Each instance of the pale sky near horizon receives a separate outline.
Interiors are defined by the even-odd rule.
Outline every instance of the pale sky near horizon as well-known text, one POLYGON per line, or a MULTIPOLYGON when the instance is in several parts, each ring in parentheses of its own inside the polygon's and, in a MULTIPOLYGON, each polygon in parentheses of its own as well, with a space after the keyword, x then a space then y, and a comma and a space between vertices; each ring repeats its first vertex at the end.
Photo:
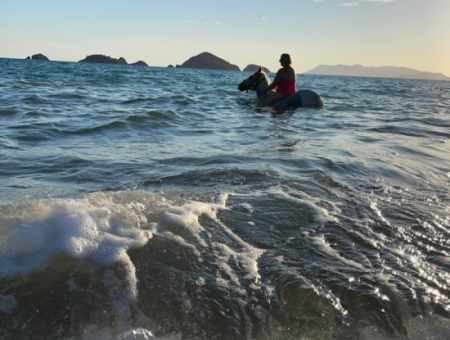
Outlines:
POLYGON ((129 62, 143 60, 153 67, 180 64, 192 56, 208 51, 242 68, 251 63, 265 66, 275 72, 279 67, 278 59, 281 53, 290 53, 294 59, 294 66, 299 74, 322 64, 333 65, 339 64, 373 66, 404 66, 424 71, 437 72, 450 76, 450 0, 310 0, 258 1, 230 0, 226 1, 206 0, 183 1, 179 0, 88 0, 67 1, 55 0, 0 0, 0 57, 21 58, 37 53, 43 53, 52 60, 78 61, 90 54, 105 54, 116 58, 123 57, 129 62))

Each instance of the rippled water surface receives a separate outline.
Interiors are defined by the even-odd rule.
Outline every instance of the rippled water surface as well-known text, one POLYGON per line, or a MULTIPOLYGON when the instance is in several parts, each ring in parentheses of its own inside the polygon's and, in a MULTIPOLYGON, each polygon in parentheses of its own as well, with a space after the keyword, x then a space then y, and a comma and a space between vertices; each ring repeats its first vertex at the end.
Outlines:
POLYGON ((0 59, 0 339, 431 339, 450 339, 450 146, 450 82, 298 75, 298 87, 317 91, 324 99, 325 109, 274 110, 259 104, 254 93, 240 94, 236 86, 249 73, 13 60, 0 59))

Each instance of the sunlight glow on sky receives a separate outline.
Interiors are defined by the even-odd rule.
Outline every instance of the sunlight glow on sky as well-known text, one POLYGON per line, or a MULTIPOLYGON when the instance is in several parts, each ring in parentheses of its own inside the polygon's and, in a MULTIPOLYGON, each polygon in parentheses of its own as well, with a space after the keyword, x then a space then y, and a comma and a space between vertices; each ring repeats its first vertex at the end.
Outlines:
POLYGON ((89 0, 68 1, 48 0, 0 0, 0 57, 21 58, 37 53, 43 53, 52 60, 78 61, 90 54, 105 54, 116 58, 123 57, 129 62, 143 60, 152 66, 166 66, 170 64, 181 64, 190 57, 205 51, 210 52, 242 68, 251 63, 263 65, 275 72, 279 67, 278 59, 281 53, 290 53, 294 59, 294 66, 299 73, 307 71, 321 64, 333 65, 337 64, 373 66, 405 66, 424 71, 439 72, 450 76, 450 0, 296 0, 272 1, 262 0, 236 1, 196 0, 192 1, 170 0, 89 0))

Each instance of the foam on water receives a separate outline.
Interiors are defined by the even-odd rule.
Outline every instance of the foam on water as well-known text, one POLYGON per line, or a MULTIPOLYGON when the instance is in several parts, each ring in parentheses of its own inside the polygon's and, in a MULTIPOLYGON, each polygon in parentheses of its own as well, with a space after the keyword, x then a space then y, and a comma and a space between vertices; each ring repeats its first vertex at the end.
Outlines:
POLYGON ((2 228, 3 234, 12 234, 8 240, 6 248, 2 252, 0 271, 0 278, 22 275, 41 268, 53 257, 60 254, 65 254, 76 259, 82 259, 89 258, 99 264, 107 266, 117 262, 129 263, 129 259, 125 253, 129 249, 143 246, 152 236, 151 230, 142 229, 147 222, 143 213, 145 207, 141 204, 135 203, 124 205, 111 204, 103 207, 97 207, 87 200, 48 200, 40 201, 24 207, 15 207, 18 213, 14 213, 6 218, 6 222, 17 221, 11 230, 2 228), (38 212, 37 216, 31 216, 30 212, 38 212))
MULTIPOLYGON (((126 273, 125 278, 119 279, 113 270, 107 269, 103 272, 103 284, 107 289, 115 310, 115 314, 120 323, 131 318, 131 306, 138 297, 136 269, 127 252, 129 249, 143 247, 155 233, 189 248, 201 263, 203 248, 211 248, 216 252, 218 265, 232 276, 232 271, 225 263, 232 257, 239 259, 252 277, 257 277, 257 267, 255 258, 260 254, 252 250, 255 255, 248 258, 247 254, 235 252, 223 245, 214 243, 209 244, 199 234, 204 231, 198 220, 202 214, 218 222, 216 216, 217 210, 226 209, 227 194, 220 195, 217 203, 206 203, 189 201, 180 206, 173 205, 163 197, 156 197, 144 192, 119 192, 110 194, 104 193, 96 193, 88 195, 82 199, 53 199, 39 201, 27 204, 1 207, 3 215, 0 227, 4 236, 0 259, 0 279, 23 275, 42 269, 56 256, 65 255, 78 260, 88 260, 105 267, 118 263, 126 273), (189 244, 182 236, 170 231, 170 226, 181 227, 197 240, 198 244, 189 244), (160 216, 158 224, 146 218, 150 213, 160 216)), ((0 312, 10 312, 17 303, 13 295, 0 297, 0 312)), ((153 339, 150 333, 133 333, 124 335, 124 339, 131 339, 135 334, 137 339, 153 339)), ((245 243, 223 226, 246 251, 250 251, 250 246, 245 243)), ((67 284, 70 292, 77 288, 74 282, 69 280, 67 284)))
POLYGON ((340 212, 340 211, 335 204, 329 201, 323 200, 310 196, 304 192, 292 189, 286 186, 279 185, 271 187, 264 191, 257 192, 255 195, 256 197, 265 195, 286 201, 299 206, 303 207, 312 212, 313 216, 313 222, 317 225, 323 225, 327 222, 332 221, 337 221, 337 219, 334 215, 340 212), (324 203, 331 208, 331 215, 328 210, 320 205, 324 203))
MULTIPOLYGON (((222 194, 217 203, 190 202, 180 207, 173 207, 169 208, 162 218, 158 225, 158 234, 167 238, 173 240, 186 247, 192 248, 194 252, 198 257, 198 261, 203 262, 201 253, 214 253, 215 263, 229 279, 235 287, 240 285, 240 280, 229 264, 237 261, 245 271, 244 279, 258 280, 259 276, 258 271, 257 260, 264 252, 245 242, 228 227, 218 219, 216 215, 218 211, 226 209, 226 202, 229 196, 228 194, 222 194), (233 246, 237 249, 232 249, 226 244, 214 241, 210 232, 204 229, 200 224, 198 220, 199 216, 204 214, 216 222, 222 229, 225 234, 234 242, 233 246), (182 227, 187 229, 197 242, 198 246, 190 244, 182 237, 174 234, 179 232, 176 227, 182 227), (200 235, 204 232, 205 236, 200 235)), ((218 277, 217 282, 221 285, 229 287, 228 280, 218 277)))

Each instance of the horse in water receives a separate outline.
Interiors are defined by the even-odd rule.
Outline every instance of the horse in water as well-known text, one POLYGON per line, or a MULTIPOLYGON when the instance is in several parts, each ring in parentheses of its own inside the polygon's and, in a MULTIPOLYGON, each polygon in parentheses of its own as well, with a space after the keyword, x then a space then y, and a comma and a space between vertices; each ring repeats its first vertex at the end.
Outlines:
MULTIPOLYGON (((323 101, 320 95, 310 90, 298 90, 295 94, 280 101, 275 104, 276 107, 294 107, 298 108, 302 107, 307 108, 323 108, 323 101)), ((263 70, 260 67, 259 70, 239 84, 238 89, 240 92, 256 91, 257 97, 265 103, 268 103, 267 93, 263 92, 272 83, 263 70)))

